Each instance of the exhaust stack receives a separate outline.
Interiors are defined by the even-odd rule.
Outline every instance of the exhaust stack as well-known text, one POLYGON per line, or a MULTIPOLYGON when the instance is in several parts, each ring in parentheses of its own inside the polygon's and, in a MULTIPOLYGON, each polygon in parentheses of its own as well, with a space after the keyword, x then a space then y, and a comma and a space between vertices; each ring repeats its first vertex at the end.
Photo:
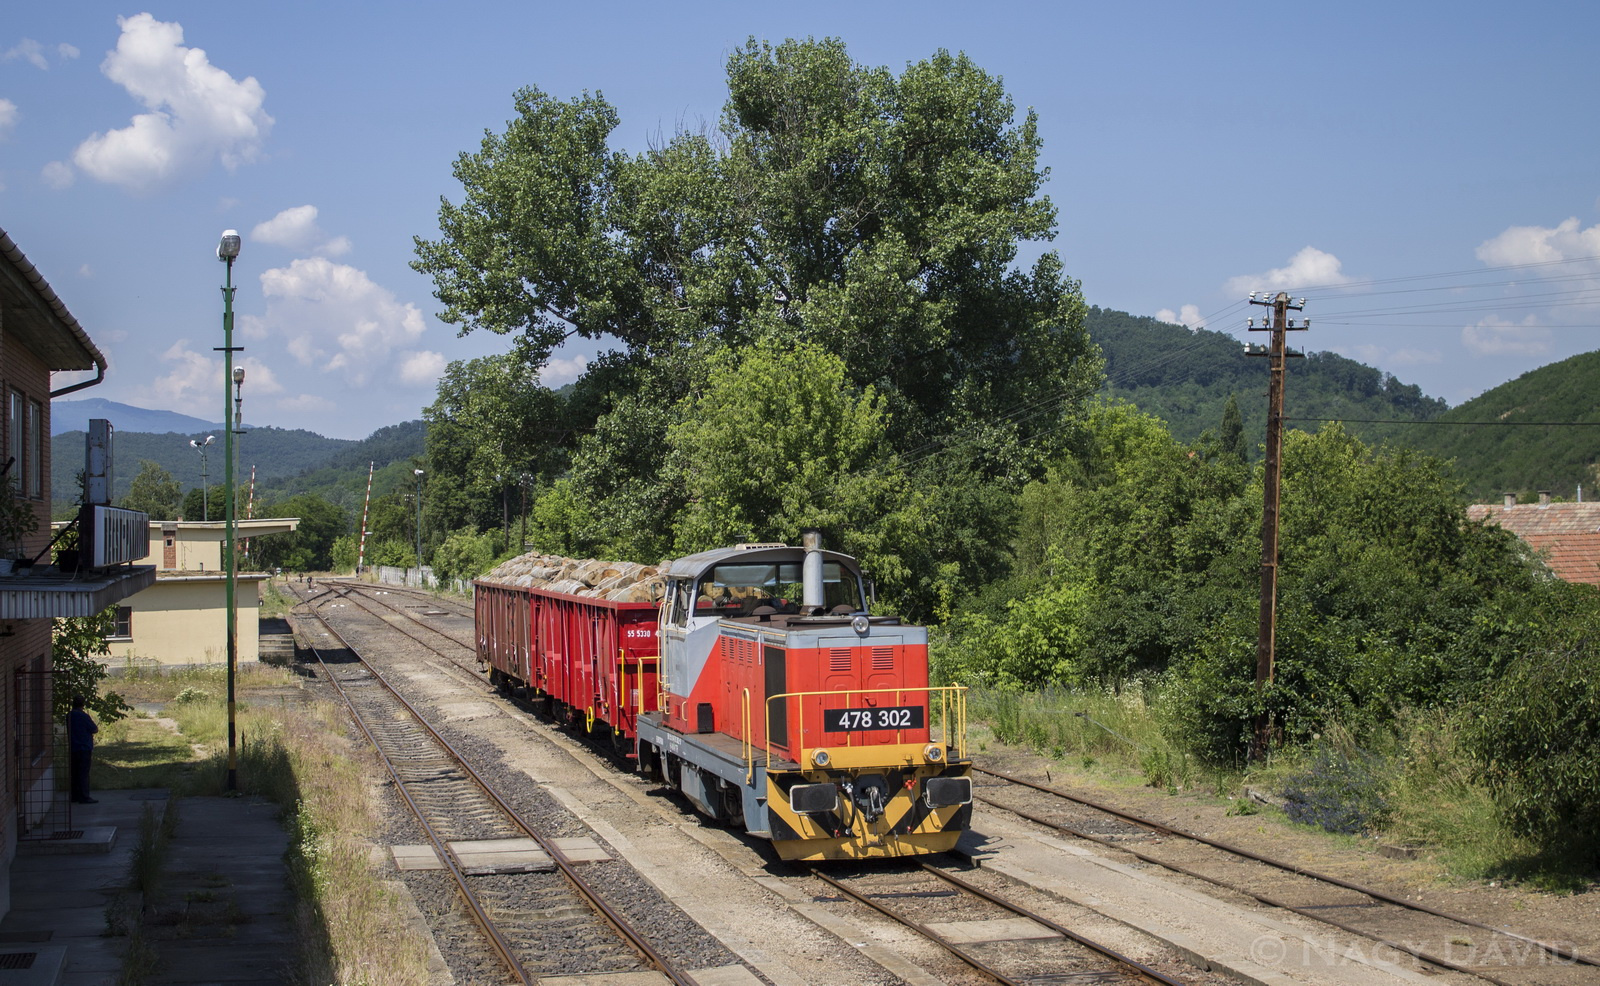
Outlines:
POLYGON ((806 552, 802 570, 802 602, 803 612, 814 612, 824 606, 823 563, 821 533, 816 529, 807 529, 802 534, 801 542, 806 552))

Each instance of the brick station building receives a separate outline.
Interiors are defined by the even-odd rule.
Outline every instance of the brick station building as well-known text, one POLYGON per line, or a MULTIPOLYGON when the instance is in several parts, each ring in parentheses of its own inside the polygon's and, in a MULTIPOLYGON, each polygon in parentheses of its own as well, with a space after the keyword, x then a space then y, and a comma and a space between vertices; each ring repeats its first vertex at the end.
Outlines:
MULTIPOLYGON (((85 551, 82 565, 66 572, 55 570, 50 553, 51 399, 102 382, 107 364, 103 355, 42 276, 7 233, 0 228, 0 411, 5 419, 0 431, 0 463, 11 491, 0 498, 8 519, 33 514, 35 532, 3 546, 6 574, 0 575, 0 762, 0 916, 10 910, 10 869, 20 840, 45 839, 71 821, 64 776, 67 768, 53 709, 51 620, 58 617, 93 616, 154 582, 155 568, 129 564, 148 548, 141 544, 148 518, 142 513, 101 506, 86 508, 80 534, 85 551), (52 371, 98 371, 93 379, 51 391, 52 371), (15 559, 39 560, 30 571, 11 570, 15 559)), ((86 449, 72 448, 63 454, 85 457, 86 449)))

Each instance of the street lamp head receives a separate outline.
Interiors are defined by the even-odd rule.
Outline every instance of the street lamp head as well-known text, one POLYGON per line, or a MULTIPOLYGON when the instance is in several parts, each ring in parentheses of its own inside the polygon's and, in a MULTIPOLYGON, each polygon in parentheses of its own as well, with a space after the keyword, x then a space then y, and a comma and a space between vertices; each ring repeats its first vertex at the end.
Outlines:
POLYGON ((419 477, 424 475, 424 470, 418 468, 414 470, 414 474, 419 477))
POLYGON ((241 237, 237 230, 228 229, 223 231, 217 250, 218 260, 226 262, 231 261, 239 256, 241 244, 241 237))
POLYGON ((189 443, 191 447, 198 448, 199 446, 196 441, 191 439, 189 443))
POLYGON ((205 439, 203 444, 208 445, 214 441, 215 435, 208 435, 205 439))
POLYGON ((245 370, 242 366, 234 368, 233 373, 233 381, 236 386, 241 385, 245 378, 245 370))

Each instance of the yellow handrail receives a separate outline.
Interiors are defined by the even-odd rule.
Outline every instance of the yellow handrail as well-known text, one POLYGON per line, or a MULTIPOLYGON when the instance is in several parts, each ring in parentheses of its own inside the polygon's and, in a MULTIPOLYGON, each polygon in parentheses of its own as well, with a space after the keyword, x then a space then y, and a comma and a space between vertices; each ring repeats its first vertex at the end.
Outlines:
POLYGON ((750 726, 751 722, 750 711, 750 693, 748 688, 743 688, 742 693, 741 709, 742 727, 742 739, 743 753, 747 764, 746 785, 751 784, 753 780, 753 746, 750 735, 750 726))
MULTIPOLYGON (((967 714, 965 698, 966 686, 927 686, 916 688, 895 687, 881 688, 861 688, 785 693, 766 697, 766 718, 765 743, 766 763, 772 764, 772 739, 771 720, 774 701, 826 696, 856 696, 890 693, 894 694, 898 703, 901 695, 921 693, 931 698, 936 692, 939 697, 939 716, 946 747, 955 749, 957 758, 966 759, 967 714), (951 737, 951 716, 955 718, 954 741, 951 737)), ((800 741, 796 750, 796 761, 803 766, 810 761, 806 755, 809 749, 804 742, 804 705, 797 705, 800 741)), ((925 724, 931 736, 933 731, 932 714, 933 708, 930 700, 928 709, 930 721, 925 724)))

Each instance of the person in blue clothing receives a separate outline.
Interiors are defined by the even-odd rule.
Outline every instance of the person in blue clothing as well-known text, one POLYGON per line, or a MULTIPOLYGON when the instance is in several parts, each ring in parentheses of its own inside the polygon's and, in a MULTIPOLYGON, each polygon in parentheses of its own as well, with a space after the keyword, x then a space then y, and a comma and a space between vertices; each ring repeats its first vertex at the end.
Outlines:
POLYGON ((74 695, 68 720, 69 746, 70 750, 72 802, 89 804, 98 803, 89 795, 89 777, 95 735, 98 731, 98 726, 84 708, 84 698, 80 695, 74 695))

